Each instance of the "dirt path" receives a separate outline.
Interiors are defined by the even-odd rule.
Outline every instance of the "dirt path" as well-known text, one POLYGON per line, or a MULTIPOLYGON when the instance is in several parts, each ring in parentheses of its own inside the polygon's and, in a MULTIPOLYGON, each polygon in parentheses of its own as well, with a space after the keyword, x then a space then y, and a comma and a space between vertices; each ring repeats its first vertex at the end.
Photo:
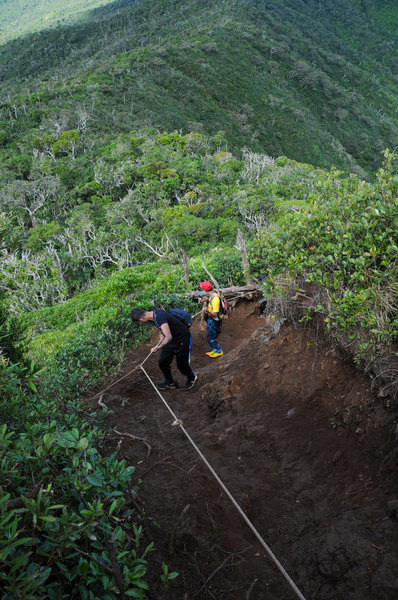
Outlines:
MULTIPOLYGON (((205 333, 194 325, 192 365, 199 379, 191 391, 174 390, 163 393, 175 413, 288 573, 308 600, 396 600, 398 596, 398 522, 386 516, 386 504, 398 498, 395 446, 396 414, 386 413, 370 390, 370 381, 349 365, 344 363, 319 332, 283 324, 279 332, 273 321, 258 317, 255 304, 242 301, 236 308, 233 317, 224 324, 220 339, 225 355, 216 361, 206 357, 205 333)), ((173 427, 171 416, 141 371, 112 388, 103 400, 114 412, 108 419, 109 426, 149 440, 151 453, 143 442, 123 438, 118 454, 134 466, 142 482, 136 505, 142 513, 148 539, 154 539, 158 552, 150 558, 151 599, 156 600, 289 600, 297 597, 178 427, 173 427), (160 583, 161 560, 181 575, 165 590, 160 583)), ((130 355, 123 368, 126 373, 149 353, 151 343, 130 355)), ((155 357, 144 365, 155 382, 162 380, 155 357)), ((107 452, 114 452, 120 439, 116 436, 107 443, 107 452)))

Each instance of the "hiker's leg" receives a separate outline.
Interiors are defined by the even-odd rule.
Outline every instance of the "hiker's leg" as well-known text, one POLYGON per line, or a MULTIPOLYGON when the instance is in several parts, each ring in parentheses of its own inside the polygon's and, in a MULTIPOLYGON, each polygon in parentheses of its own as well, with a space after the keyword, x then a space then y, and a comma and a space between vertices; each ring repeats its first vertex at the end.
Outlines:
POLYGON ((185 340, 181 344, 180 348, 177 350, 176 355, 177 366, 181 373, 191 380, 195 379, 195 375, 190 365, 190 360, 192 345, 191 336, 185 340))
POLYGON ((173 383, 173 378, 171 372, 171 365, 174 355, 174 348, 168 345, 161 349, 158 363, 159 367, 163 374, 166 383, 173 383))
POLYGON ((216 335, 216 329, 214 321, 209 317, 207 321, 207 325, 206 338, 212 350, 215 350, 215 347, 213 345, 215 341, 216 335))
POLYGON ((211 347, 213 351, 218 353, 222 351, 220 344, 216 340, 216 339, 220 332, 220 325, 211 318, 209 318, 207 322, 207 340, 211 347))

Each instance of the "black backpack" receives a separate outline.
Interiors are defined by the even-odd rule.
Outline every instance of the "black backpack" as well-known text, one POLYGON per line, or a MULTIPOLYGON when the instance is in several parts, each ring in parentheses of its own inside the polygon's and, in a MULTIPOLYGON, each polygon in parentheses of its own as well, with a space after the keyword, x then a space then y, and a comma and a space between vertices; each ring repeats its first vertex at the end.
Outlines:
POLYGON ((221 318, 226 319, 231 315, 231 306, 226 299, 220 289, 217 293, 220 299, 220 308, 219 313, 221 318))
POLYGON ((191 327, 192 323, 192 318, 190 314, 186 311, 182 309, 178 308, 173 308, 166 311, 170 314, 177 318, 185 324, 188 328, 191 327))

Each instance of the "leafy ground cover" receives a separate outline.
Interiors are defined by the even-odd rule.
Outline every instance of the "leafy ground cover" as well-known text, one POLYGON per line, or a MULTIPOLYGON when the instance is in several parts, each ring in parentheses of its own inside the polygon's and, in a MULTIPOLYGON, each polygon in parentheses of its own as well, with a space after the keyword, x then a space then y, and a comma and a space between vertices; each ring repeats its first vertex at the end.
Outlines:
POLYGON ((0 555, 2 563, 0 582, 3 599, 12 599, 16 597, 62 599, 77 594, 82 598, 117 598, 121 592, 137 598, 145 598, 146 555, 152 548, 140 545, 142 529, 138 523, 130 528, 130 521, 135 515, 126 503, 136 492, 140 482, 133 478, 134 468, 113 456, 102 458, 97 449, 103 437, 98 415, 87 410, 77 398, 61 401, 56 396, 46 397, 37 393, 36 385, 38 374, 32 369, 24 369, 10 362, 0 355, 1 409, 2 425, 0 429, 1 469, 0 502, 0 555))

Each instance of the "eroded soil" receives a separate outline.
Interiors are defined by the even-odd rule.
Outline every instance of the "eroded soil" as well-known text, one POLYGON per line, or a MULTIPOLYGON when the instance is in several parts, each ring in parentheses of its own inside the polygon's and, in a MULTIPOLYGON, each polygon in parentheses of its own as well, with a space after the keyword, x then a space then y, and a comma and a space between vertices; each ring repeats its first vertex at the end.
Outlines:
MULTIPOLYGON (((386 507, 398 498, 396 454, 396 413, 387 412, 371 390, 371 381, 342 359, 314 325, 300 329, 259 316, 256 304, 243 301, 235 308, 232 318, 225 322, 219 339, 225 356, 213 360, 204 355, 208 348, 203 331, 198 323, 192 329, 193 344, 192 365, 199 378, 192 391, 172 390, 162 393, 187 431, 307 600, 396 600, 398 596, 398 521, 386 515, 386 507)), ((141 370, 110 389, 102 399, 113 412, 107 423, 120 432, 134 434, 148 442, 112 436, 105 447, 133 465, 142 481, 134 505, 140 512, 148 540, 154 540, 158 552, 150 554, 150 598, 174 600, 290 600, 298 597, 182 432, 141 370), (160 583, 161 561, 180 574, 166 590, 160 583)), ((148 355, 151 343, 131 353, 123 368, 125 374, 148 355)), ((151 357, 144 366, 155 382, 162 381, 156 357, 151 357)), ((183 383, 183 377, 174 369, 176 379, 183 383)))

